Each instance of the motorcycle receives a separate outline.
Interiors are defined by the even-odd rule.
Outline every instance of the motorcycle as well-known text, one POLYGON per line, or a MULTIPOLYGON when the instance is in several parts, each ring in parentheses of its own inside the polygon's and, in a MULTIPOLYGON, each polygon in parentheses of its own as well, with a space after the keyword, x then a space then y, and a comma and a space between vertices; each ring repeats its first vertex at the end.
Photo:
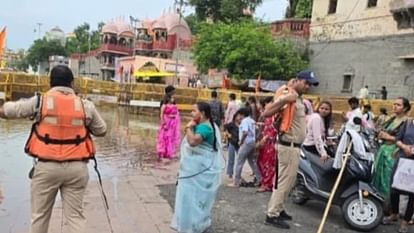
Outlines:
MULTIPOLYGON (((372 161, 362 159, 361 154, 356 151, 353 143, 350 156, 341 181, 339 185, 333 200, 333 204, 341 207, 343 216, 346 223, 353 229, 360 231, 370 231, 376 228, 380 223, 383 217, 383 207, 384 199, 381 195, 370 183, 373 170, 373 152, 376 149, 370 143, 371 139, 370 133, 364 132, 359 132, 360 138, 352 138, 350 132, 346 131, 344 133, 348 134, 350 143, 354 140, 362 140, 365 148, 366 154, 372 156, 372 161)), ((321 160, 319 155, 308 151, 303 146, 301 149, 299 167, 297 174, 297 181, 291 193, 291 198, 294 203, 300 205, 304 205, 308 200, 313 199, 327 202, 337 177, 339 173, 338 169, 333 168, 334 159, 330 158, 324 162, 321 160)))

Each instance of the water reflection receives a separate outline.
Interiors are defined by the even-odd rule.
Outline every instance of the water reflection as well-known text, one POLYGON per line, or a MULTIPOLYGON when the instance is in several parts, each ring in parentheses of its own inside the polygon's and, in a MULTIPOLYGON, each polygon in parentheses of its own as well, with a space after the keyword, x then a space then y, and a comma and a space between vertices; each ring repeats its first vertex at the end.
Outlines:
POLYGON ((145 169, 146 164, 155 161, 155 144, 156 132, 158 125, 158 119, 151 117, 139 116, 135 114, 129 114, 126 107, 119 107, 112 109, 106 108, 102 109, 102 114, 108 125, 108 132, 106 137, 102 138, 96 138, 96 141, 98 149, 98 158, 101 163, 110 165, 111 172, 107 171, 105 175, 111 176, 118 172, 126 173, 124 172, 134 171, 137 169, 145 169))
POLYGON ((28 224, 30 203, 29 201, 30 187, 29 181, 27 175, 32 163, 32 159, 27 156, 23 151, 23 147, 28 135, 31 123, 25 120, 21 121, 15 120, 10 121, 0 120, 0 154, 1 158, 0 169, 0 187, 2 190, 4 198, 3 202, 0 206, 0 229, 8 230, 6 232, 19 232, 23 226, 28 224))
MULTIPOLYGON (((109 179, 113 182, 115 187, 118 180, 117 175, 124 174, 133 173, 139 170, 146 170, 148 166, 151 166, 156 159, 155 152, 155 144, 156 132, 158 125, 158 121, 157 117, 146 117, 128 113, 125 107, 102 107, 98 109, 109 126, 107 136, 100 138, 94 138, 97 145, 97 157, 100 169, 103 179, 109 179)), ((0 226, 1 232, 27 232, 30 221, 30 181, 27 176, 28 172, 32 165, 32 159, 24 153, 23 148, 30 130, 31 124, 30 120, 0 120, 0 154, 1 158, 0 169, 0 189, 2 190, 4 197, 3 203, 0 204, 0 226)), ((92 169, 89 169, 91 180, 96 179, 96 175, 92 169)))

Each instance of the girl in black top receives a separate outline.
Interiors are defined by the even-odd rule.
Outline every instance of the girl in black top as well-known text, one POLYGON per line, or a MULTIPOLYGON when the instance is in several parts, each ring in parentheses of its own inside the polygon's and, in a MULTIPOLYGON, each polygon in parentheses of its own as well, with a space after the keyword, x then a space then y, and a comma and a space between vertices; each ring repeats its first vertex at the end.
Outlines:
POLYGON ((224 125, 225 135, 229 143, 228 148, 228 159, 226 173, 230 179, 231 178, 233 177, 235 156, 239 148, 239 126, 241 119, 241 115, 237 112, 236 112, 233 117, 233 121, 229 123, 224 125))

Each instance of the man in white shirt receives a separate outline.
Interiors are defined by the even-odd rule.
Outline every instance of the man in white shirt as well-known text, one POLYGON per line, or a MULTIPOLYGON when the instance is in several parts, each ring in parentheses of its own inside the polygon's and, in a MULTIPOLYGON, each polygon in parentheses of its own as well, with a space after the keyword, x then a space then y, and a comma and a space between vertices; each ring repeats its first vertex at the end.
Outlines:
POLYGON ((237 111, 239 108, 235 100, 236 100, 236 95, 233 93, 232 92, 229 96, 229 100, 225 114, 225 124, 231 123, 233 120, 234 115, 237 111))
POLYGON ((362 99, 368 99, 369 97, 369 92, 367 84, 366 86, 360 89, 359 94, 359 98, 362 99))
POLYGON ((360 118, 362 121, 362 126, 366 126, 367 124, 366 120, 363 117, 363 115, 361 110, 359 107, 359 100, 355 97, 351 97, 348 101, 348 103, 352 110, 345 114, 344 112, 343 115, 343 116, 346 123, 345 125, 345 129, 352 129, 360 132, 361 126, 354 123, 354 118, 360 118))
POLYGON ((198 88, 202 88, 203 86, 203 85, 200 79, 198 79, 196 83, 196 87, 198 88))

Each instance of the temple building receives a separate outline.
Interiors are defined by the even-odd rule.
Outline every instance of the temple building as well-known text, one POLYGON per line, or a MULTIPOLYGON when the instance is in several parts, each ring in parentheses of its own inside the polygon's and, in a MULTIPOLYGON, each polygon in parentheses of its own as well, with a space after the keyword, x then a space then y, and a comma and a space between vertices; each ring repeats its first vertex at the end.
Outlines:
POLYGON ((63 30, 56 26, 49 31, 45 33, 45 36, 46 40, 51 41, 57 41, 63 46, 65 46, 66 42, 66 36, 63 30))
POLYGON ((120 59, 123 58, 136 56, 142 59, 150 58, 171 59, 176 59, 173 54, 180 54, 180 52, 189 50, 191 46, 192 37, 190 29, 188 25, 185 21, 177 12, 171 11, 163 13, 159 18, 153 20, 148 19, 140 20, 134 27, 122 17, 108 22, 103 27, 101 33, 101 43, 100 47, 85 54, 72 54, 70 61, 70 66, 73 70, 75 74, 88 76, 102 80, 120 80, 115 77, 120 74, 120 59))

